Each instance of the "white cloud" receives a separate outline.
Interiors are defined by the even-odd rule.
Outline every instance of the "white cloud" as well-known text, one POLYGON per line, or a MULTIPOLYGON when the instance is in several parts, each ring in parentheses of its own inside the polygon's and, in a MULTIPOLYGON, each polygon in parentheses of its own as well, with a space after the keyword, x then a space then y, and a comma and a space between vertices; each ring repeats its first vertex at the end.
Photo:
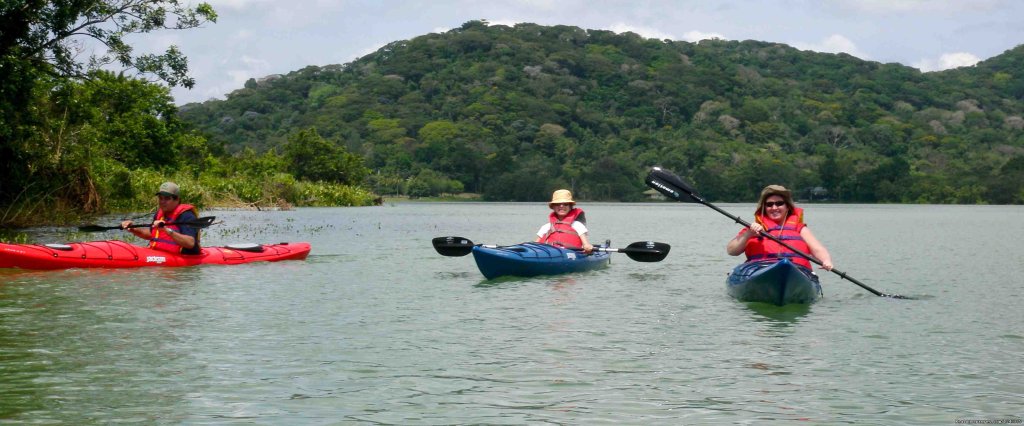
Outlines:
POLYGON ((627 32, 633 32, 646 38, 661 39, 659 40, 668 39, 676 40, 678 38, 671 34, 662 32, 656 29, 645 27, 639 27, 623 23, 615 23, 608 28, 609 30, 619 34, 627 32))
POLYGON ((843 0, 838 2, 843 8, 874 14, 909 13, 935 12, 946 13, 975 12, 982 10, 991 10, 996 9, 1005 1, 999 0, 944 1, 925 0, 843 0))
POLYGON ((275 0, 206 0, 214 9, 219 11, 223 8, 235 10, 244 10, 250 8, 260 7, 262 5, 260 4, 271 3, 275 0))
POLYGON ((548 12, 556 9, 560 4, 560 2, 549 0, 517 0, 509 3, 521 5, 526 9, 530 9, 539 11, 544 12, 548 12))
POLYGON ((923 72, 938 71, 968 66, 973 66, 979 62, 980 58, 970 53, 964 52, 955 52, 941 55, 938 60, 928 59, 923 59, 914 63, 912 66, 919 69, 923 72))
POLYGON ((833 34, 816 43, 801 43, 799 42, 793 43, 793 46, 802 50, 809 50, 818 52, 835 53, 846 53, 862 59, 870 59, 866 53, 859 50, 854 42, 842 35, 837 34, 833 34))
POLYGON ((242 63, 249 66, 249 68, 258 69, 269 69, 269 62, 265 60, 255 58, 245 55, 239 58, 242 63))
POLYGON ((487 20, 489 26, 496 25, 512 27, 521 22, 522 21, 511 20, 506 19, 502 20, 487 20))
POLYGON ((719 33, 710 33, 693 30, 688 32, 684 33, 682 40, 692 42, 696 42, 701 40, 712 39, 718 39, 727 40, 728 38, 723 35, 719 33))
POLYGON ((247 29, 240 29, 230 36, 230 41, 237 42, 242 41, 249 40, 254 38, 254 33, 247 29))
POLYGON ((254 78, 258 79, 266 76, 271 68, 269 62, 265 60, 243 55, 237 59, 235 63, 229 65, 233 68, 226 69, 224 72, 229 78, 229 86, 235 88, 242 87, 249 78, 254 78))
POLYGON ((230 76, 232 82, 231 85, 235 87, 241 86, 246 81, 250 78, 255 78, 249 70, 229 70, 225 72, 230 76))
POLYGON ((350 58, 344 60, 343 62, 349 62, 354 61, 367 55, 371 54, 375 52, 388 43, 382 43, 373 46, 367 47, 362 50, 357 52, 350 58))

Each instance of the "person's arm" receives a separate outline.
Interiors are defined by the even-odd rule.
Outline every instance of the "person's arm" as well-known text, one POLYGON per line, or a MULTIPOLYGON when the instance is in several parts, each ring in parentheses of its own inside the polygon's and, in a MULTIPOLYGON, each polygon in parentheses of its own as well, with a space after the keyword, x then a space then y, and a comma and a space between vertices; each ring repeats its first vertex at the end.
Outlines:
POLYGON ((537 233, 537 237, 535 240, 536 243, 541 243, 546 235, 547 235, 548 231, 550 228, 550 223, 546 223, 548 224, 545 224, 539 229, 537 233))
MULTIPOLYGON (((169 237, 177 244, 182 247, 186 249, 192 249, 195 245, 195 238, 192 236, 181 232, 175 231, 170 228, 165 228, 164 230, 169 237)), ((162 220, 157 222, 163 223, 162 220)), ((155 224, 154 226, 159 226, 155 224)))
MULTIPOLYGON (((165 230, 174 242, 186 250, 194 248, 196 243, 196 238, 198 234, 198 229, 187 225, 178 225, 179 231, 173 231, 168 228, 165 230)), ((190 211, 184 212, 175 219, 175 222, 179 222, 184 223, 193 222, 197 220, 196 216, 190 211)))
POLYGON ((744 253, 747 243, 749 239, 755 237, 764 229, 759 223, 754 223, 728 242, 726 249, 728 254, 732 256, 737 256, 744 253))
POLYGON ((589 254, 593 252, 594 246, 590 243, 586 232, 582 234, 580 234, 580 238, 582 243, 582 247, 585 253, 589 254))
POLYGON ((147 228, 146 232, 142 230, 146 228, 129 228, 129 226, 133 225, 133 220, 126 220, 121 223, 122 229, 126 230, 137 237, 142 239, 149 240, 150 238, 150 234, 147 228))
POLYGON ((573 229, 577 232, 580 237, 581 241, 582 248, 586 254, 592 253, 594 247, 589 241, 588 235, 589 231, 585 224, 579 221, 575 221, 572 225, 573 229))
POLYGON ((829 271, 833 269, 832 259, 828 250, 816 238, 809 228, 805 226, 801 231, 800 234, 809 248, 812 255, 820 261, 822 269, 829 271))

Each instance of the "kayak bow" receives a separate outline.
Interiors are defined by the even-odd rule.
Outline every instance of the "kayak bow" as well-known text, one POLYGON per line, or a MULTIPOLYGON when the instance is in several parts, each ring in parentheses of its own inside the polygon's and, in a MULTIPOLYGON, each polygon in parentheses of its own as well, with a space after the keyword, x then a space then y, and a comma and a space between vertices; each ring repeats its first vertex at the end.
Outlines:
POLYGON ((758 302, 769 303, 781 306, 788 304, 807 304, 812 303, 822 296, 822 292, 818 277, 812 272, 793 263, 786 258, 779 261, 761 262, 748 262, 737 265, 727 279, 727 291, 729 295, 743 302, 758 302))

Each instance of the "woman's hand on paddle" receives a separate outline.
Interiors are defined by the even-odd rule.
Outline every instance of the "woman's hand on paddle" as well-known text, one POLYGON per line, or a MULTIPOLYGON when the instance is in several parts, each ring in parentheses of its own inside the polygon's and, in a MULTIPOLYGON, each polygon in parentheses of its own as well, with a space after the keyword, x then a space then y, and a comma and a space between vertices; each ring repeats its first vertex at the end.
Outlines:
POLYGON ((587 254, 591 254, 593 251, 594 247, 593 245, 589 243, 585 243, 582 248, 583 248, 583 251, 587 254))
POLYGON ((121 222, 121 229, 126 230, 130 229, 128 227, 132 225, 134 221, 130 220, 125 220, 121 222))
POLYGON ((749 232, 753 233, 753 236, 760 235, 760 233, 764 231, 764 227, 759 223, 755 223, 757 222, 751 224, 748 228, 749 232))

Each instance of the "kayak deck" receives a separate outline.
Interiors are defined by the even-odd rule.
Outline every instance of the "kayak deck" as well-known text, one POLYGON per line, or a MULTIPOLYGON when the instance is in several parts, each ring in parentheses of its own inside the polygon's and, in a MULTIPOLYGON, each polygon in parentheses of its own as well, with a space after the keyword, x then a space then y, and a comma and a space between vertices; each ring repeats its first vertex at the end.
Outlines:
POLYGON ((306 258, 311 250, 309 243, 285 243, 261 245, 254 244, 220 247, 203 247, 199 255, 185 255, 136 246, 123 241, 111 240, 61 244, 0 244, 0 268, 16 268, 38 270, 48 270, 78 268, 130 268, 160 266, 165 267, 181 267, 205 264, 216 264, 231 265, 263 261, 276 261, 306 258))
POLYGON ((495 247, 473 246, 472 253, 480 271, 488 280, 503 276, 511 276, 528 277, 542 275, 553 275, 586 271, 604 267, 610 263, 610 252, 597 252, 587 255, 580 251, 562 248, 544 244, 528 242, 514 245, 495 247))
POLYGON ((793 263, 786 258, 780 261, 758 262, 748 262, 738 265, 727 278, 727 291, 729 295, 741 301, 748 302, 760 302, 773 304, 781 306, 789 304, 806 304, 813 303, 821 297, 822 292, 818 277, 810 271, 793 263))

